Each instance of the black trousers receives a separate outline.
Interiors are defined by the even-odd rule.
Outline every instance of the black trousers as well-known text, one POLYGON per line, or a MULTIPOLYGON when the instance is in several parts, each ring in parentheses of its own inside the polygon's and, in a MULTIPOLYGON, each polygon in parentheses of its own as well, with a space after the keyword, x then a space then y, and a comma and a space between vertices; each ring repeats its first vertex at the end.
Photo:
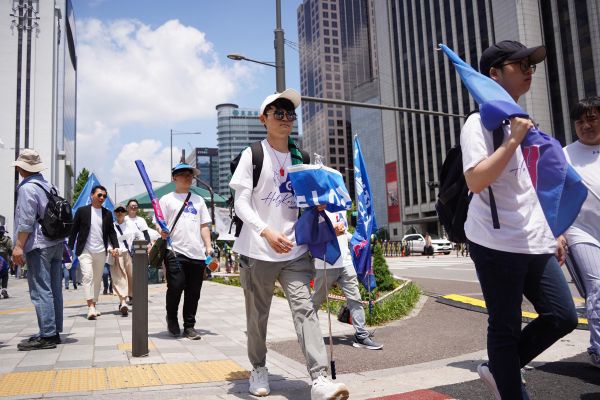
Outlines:
POLYGON ((169 250, 166 255, 166 277, 167 281, 166 304, 167 318, 170 320, 177 320, 178 309, 181 298, 182 292, 184 292, 183 314, 183 328, 194 327, 196 321, 195 317, 197 310, 206 265, 204 260, 198 260, 192 259, 180 254, 176 255, 173 251, 169 250))
POLYGON ((9 277, 9 270, 7 267, 7 269, 0 271, 1 288, 6 290, 9 277))

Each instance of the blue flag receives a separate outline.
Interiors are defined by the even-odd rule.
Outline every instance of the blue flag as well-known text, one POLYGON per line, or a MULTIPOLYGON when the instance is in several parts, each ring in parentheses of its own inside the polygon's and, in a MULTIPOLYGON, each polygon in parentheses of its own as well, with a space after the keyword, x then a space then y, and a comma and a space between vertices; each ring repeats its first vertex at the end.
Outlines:
MULTIPOLYGON (((560 143, 555 139, 534 127, 529 130, 521 145, 523 155, 535 190, 546 219, 555 237, 561 235, 575 220, 587 195, 587 189, 578 174, 567 162, 560 143)), ((440 43, 440 47, 453 63, 463 83, 480 107, 480 114, 482 123, 487 130, 492 131, 501 125, 504 120, 514 117, 520 117, 529 118, 529 114, 524 111, 496 81, 476 71, 445 45, 440 43)))
POLYGON ((324 211, 319 212, 315 206, 320 205, 326 205, 328 210, 333 212, 350 209, 353 204, 340 172, 322 165, 313 165, 299 164, 288 167, 288 176, 290 180, 292 189, 296 197, 298 207, 303 208, 311 207, 302 214, 295 226, 296 244, 307 244, 313 256, 324 260, 330 264, 335 263, 341 254, 334 227, 324 211))
MULTIPOLYGON (((99 181, 93 173, 89 177, 77 200, 72 208, 73 215, 79 207, 91 204, 91 192, 92 188, 96 186, 101 185, 99 181)), ((110 211, 114 211, 114 205, 110 197, 107 197, 104 202, 103 207, 110 211)))
POLYGON ((293 191, 296 197, 298 207, 302 208, 320 205, 327 205, 327 210, 333 212, 351 209, 352 205, 352 200, 346 187, 342 176, 340 172, 328 167, 321 165, 314 165, 301 164, 288 167, 288 175, 290 179, 293 191))
POLYGON ((354 164, 355 186, 357 197, 357 203, 358 213, 356 230, 351 239, 351 251, 353 262, 358 278, 368 291, 376 288, 375 278, 372 270, 371 259, 372 251, 370 239, 373 232, 377 230, 376 220, 372 202, 372 198, 367 171, 364 162, 358 137, 354 138, 354 164))

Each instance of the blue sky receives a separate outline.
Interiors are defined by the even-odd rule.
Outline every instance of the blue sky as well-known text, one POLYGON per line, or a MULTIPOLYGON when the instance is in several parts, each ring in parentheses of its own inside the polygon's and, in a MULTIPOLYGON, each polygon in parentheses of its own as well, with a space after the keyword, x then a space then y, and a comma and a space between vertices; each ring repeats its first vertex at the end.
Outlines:
MULTIPOLYGON (((144 1, 140 0, 72 0, 75 12, 78 59, 78 143, 77 169, 89 168, 111 192, 118 183, 118 201, 144 190, 133 163, 138 158, 143 160, 152 180, 169 181, 169 153, 170 129, 187 132, 201 131, 201 135, 173 135, 174 154, 185 148, 188 154, 191 147, 216 147, 216 104, 231 102, 244 107, 258 107, 264 98, 275 90, 275 68, 242 61, 233 61, 226 58, 228 53, 239 53, 256 60, 274 61, 275 0, 197 0, 144 1)), ((302 0, 282 0, 282 25, 286 39, 297 43, 296 14, 302 0)), ((298 52, 286 45, 286 86, 299 89, 298 52)))

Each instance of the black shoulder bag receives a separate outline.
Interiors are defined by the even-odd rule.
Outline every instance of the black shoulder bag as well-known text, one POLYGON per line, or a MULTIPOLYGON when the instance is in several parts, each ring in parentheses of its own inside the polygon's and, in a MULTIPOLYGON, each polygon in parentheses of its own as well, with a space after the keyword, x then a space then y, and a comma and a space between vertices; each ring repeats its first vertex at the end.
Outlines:
MULTIPOLYGON (((149 265, 155 267, 160 267, 163 263, 167 250, 167 240, 162 238, 162 236, 156 240, 149 253, 149 265)), ((191 196, 191 192, 189 192, 184 202, 175 219, 170 231, 172 233, 175 226, 183 211, 186 206, 188 201, 191 196)))

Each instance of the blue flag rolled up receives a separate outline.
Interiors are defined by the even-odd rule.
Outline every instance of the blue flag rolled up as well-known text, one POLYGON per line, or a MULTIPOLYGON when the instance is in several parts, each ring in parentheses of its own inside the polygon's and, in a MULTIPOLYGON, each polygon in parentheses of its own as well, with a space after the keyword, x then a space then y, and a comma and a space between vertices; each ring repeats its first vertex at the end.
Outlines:
MULTIPOLYGON (((536 193, 547 222, 555 237, 561 235, 575 220, 587 195, 587 189, 578 174, 567 162, 560 143, 556 139, 533 127, 529 131, 520 146, 536 193)), ((482 123, 487 130, 492 131, 501 125, 503 121, 515 117, 531 117, 510 96, 505 89, 492 79, 476 71, 445 45, 440 43, 440 47, 453 63, 463 83, 478 104, 482 123)))
POLYGON ((300 164, 288 167, 288 174, 297 202, 298 207, 303 208, 311 207, 303 213, 296 224, 295 228, 296 242, 300 244, 307 244, 313 256, 324 260, 330 264, 334 264, 341 254, 335 231, 331 222, 324 211, 319 212, 316 208, 317 205, 326 205, 327 210, 334 212, 349 209, 353 204, 340 172, 322 165, 312 165, 300 164))
POLYGON ((377 230, 376 220, 372 202, 372 198, 368 176, 364 162, 358 137, 354 138, 354 164, 355 186, 357 194, 357 203, 358 213, 356 230, 351 239, 351 251, 353 262, 358 278, 368 291, 376 288, 375 279, 372 270, 371 259, 372 251, 370 239, 373 232, 377 230))

